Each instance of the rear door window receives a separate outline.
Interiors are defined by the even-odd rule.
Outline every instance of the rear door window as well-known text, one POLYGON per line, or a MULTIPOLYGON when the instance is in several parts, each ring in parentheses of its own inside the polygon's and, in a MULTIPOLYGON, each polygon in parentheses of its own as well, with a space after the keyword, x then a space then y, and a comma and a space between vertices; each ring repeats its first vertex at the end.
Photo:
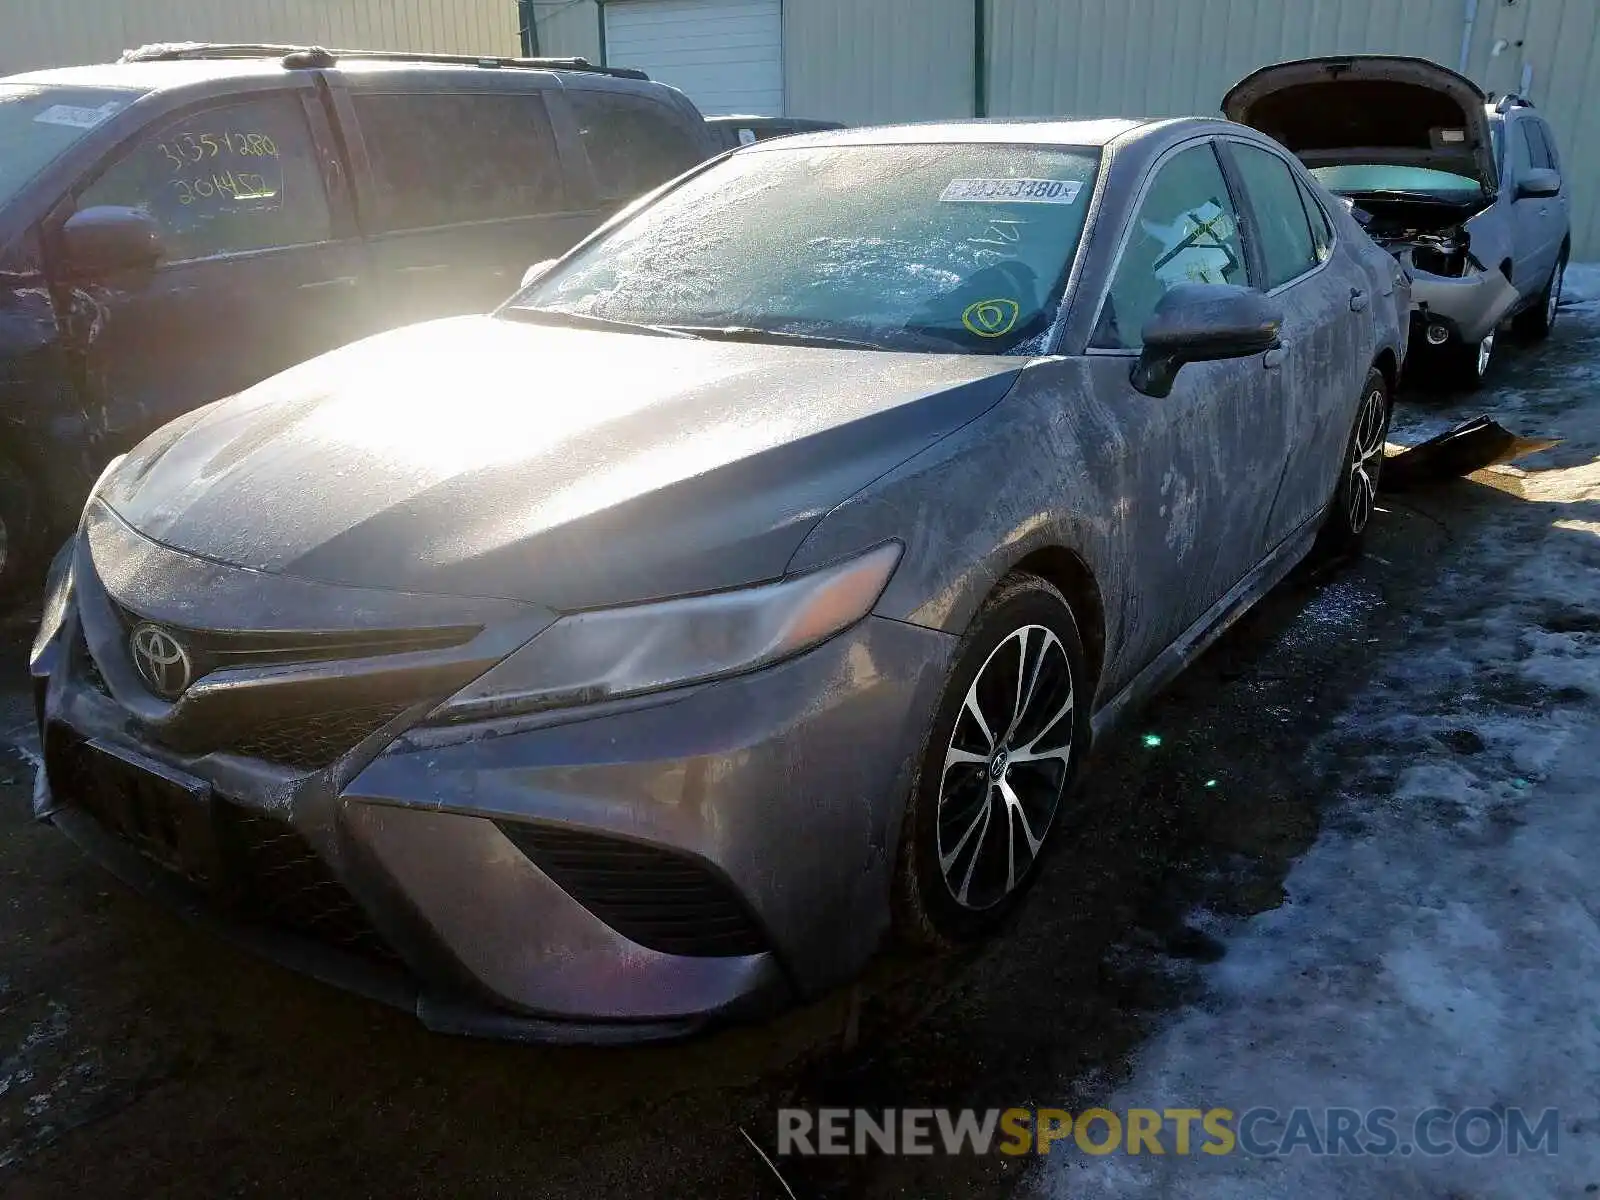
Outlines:
POLYGON ((1142 329, 1169 288, 1185 283, 1249 285, 1246 257, 1240 237, 1238 215, 1211 142, 1180 151, 1158 168, 1135 216, 1102 309, 1092 344, 1099 348, 1134 349, 1142 345, 1142 329))
POLYGON ((673 112, 650 98, 627 93, 593 90, 570 90, 566 94, 578 124, 584 147, 592 163, 601 197, 608 201, 632 199, 685 171, 703 158, 705 154, 673 112))
POLYGON ((1318 261, 1325 261, 1331 253, 1333 238, 1331 223, 1324 208, 1304 180, 1297 178, 1296 182, 1300 190, 1300 195, 1310 222, 1314 249, 1318 261))
POLYGON ((148 130, 78 197, 78 208, 109 205, 144 209, 160 224, 168 262, 323 242, 332 238, 332 221, 320 163, 299 97, 280 93, 207 109, 148 130))
POLYGON ((1266 271, 1265 290, 1271 290, 1295 279, 1317 266, 1320 261, 1305 207, 1301 200, 1297 181, 1288 164, 1276 155, 1253 145, 1236 142, 1230 144, 1253 213, 1266 271))
POLYGON ((563 189, 548 114, 542 97, 535 93, 435 93, 359 94, 352 99, 373 169, 378 224, 385 230, 407 230, 531 216, 563 209, 563 189))

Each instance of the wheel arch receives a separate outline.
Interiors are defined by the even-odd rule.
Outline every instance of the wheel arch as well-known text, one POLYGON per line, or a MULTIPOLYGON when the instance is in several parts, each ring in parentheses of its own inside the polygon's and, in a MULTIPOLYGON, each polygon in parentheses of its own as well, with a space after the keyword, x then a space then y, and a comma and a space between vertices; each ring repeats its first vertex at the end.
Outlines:
POLYGON ((1007 577, 1018 574, 1029 574, 1045 580, 1062 593, 1071 608, 1083 645, 1087 668, 1097 689, 1103 673, 1106 636, 1104 599, 1094 574, 1080 555, 1063 545, 1053 544, 1033 549, 1011 565, 978 604, 979 609, 1007 577))
POLYGON ((1399 365, 1397 356, 1391 347, 1384 347, 1376 356, 1372 364, 1373 368, 1378 370, 1384 377, 1391 403, 1398 383, 1399 365))

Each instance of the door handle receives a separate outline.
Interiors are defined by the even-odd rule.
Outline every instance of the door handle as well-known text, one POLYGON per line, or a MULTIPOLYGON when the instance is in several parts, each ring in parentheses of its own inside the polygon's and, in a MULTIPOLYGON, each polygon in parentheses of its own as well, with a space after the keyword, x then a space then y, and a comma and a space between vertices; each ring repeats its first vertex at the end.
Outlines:
POLYGON ((1280 346, 1273 349, 1266 351, 1263 357, 1263 368, 1268 369, 1275 369, 1280 367, 1284 361, 1286 353, 1284 347, 1280 346))
POLYGON ((1350 290, 1349 307, 1351 312, 1361 312, 1367 307, 1368 299, 1366 293, 1356 287, 1350 290))

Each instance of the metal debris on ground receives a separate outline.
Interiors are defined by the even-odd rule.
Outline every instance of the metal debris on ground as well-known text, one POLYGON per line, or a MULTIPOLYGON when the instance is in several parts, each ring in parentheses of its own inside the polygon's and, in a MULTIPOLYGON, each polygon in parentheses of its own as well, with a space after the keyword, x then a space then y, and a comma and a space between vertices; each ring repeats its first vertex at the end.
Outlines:
POLYGON ((1385 490, 1400 491, 1461 477, 1488 466, 1506 462, 1558 445, 1559 439, 1537 439, 1520 437, 1487 416, 1478 416, 1389 458, 1384 465, 1383 484, 1385 490))

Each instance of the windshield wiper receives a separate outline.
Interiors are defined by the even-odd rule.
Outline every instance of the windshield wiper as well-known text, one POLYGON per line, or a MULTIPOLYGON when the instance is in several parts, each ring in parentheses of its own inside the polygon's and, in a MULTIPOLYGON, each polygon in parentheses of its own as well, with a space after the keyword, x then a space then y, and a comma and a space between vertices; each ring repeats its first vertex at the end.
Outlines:
POLYGON ((502 309, 502 316, 531 322, 569 327, 624 332, 671 338, 696 338, 695 333, 670 327, 625 321, 565 310, 519 306, 502 309))
POLYGON ((855 349, 884 350, 883 345, 869 341, 800 332, 776 330, 749 326, 668 325, 659 327, 686 336, 698 337, 709 340, 815 346, 855 349))

